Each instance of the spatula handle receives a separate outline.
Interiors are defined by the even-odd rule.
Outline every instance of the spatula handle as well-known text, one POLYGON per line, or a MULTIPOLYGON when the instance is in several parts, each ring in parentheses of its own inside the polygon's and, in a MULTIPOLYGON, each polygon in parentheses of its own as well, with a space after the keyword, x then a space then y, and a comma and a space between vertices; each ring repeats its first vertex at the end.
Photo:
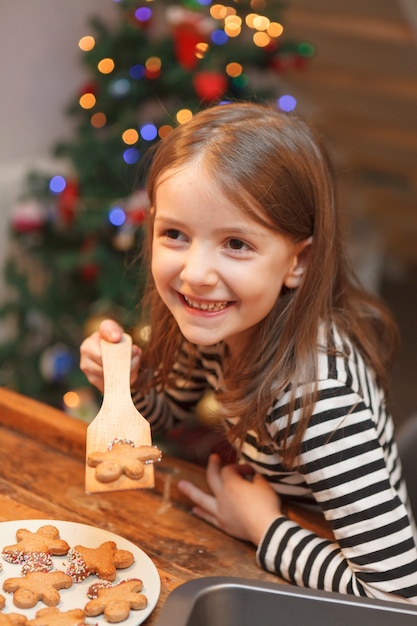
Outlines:
POLYGON ((120 407, 132 404, 130 385, 131 351, 132 353, 132 338, 128 335, 124 333, 120 342, 114 343, 103 340, 100 341, 103 366, 104 386, 103 406, 106 405, 112 406, 116 405, 120 407))

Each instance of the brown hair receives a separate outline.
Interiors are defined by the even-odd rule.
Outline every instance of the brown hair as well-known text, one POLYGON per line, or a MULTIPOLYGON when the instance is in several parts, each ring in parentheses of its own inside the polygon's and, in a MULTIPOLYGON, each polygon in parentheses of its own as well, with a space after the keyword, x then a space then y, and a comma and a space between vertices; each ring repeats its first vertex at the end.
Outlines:
MULTIPOLYGON (((291 385, 293 393, 299 383, 311 383, 311 392, 303 399, 302 414, 291 447, 283 440, 284 460, 289 466, 294 462, 315 403, 318 329, 321 322, 328 334, 334 323, 341 335, 350 338, 374 371, 381 386, 387 389, 387 367, 392 357, 396 340, 396 328, 388 313, 378 300, 362 290, 349 267, 340 234, 339 220, 335 205, 332 167, 320 139, 306 123, 292 114, 285 114, 270 106, 245 103, 235 103, 209 108, 195 115, 193 119, 176 129, 157 145, 148 176, 148 191, 152 208, 155 202, 155 192, 162 174, 168 170, 181 168, 194 159, 200 159, 211 182, 233 203, 265 226, 298 242, 314 237, 303 283, 295 290, 283 289, 272 311, 258 325, 257 340, 247 349, 238 363, 234 362, 225 373, 226 391, 221 391, 218 398, 226 415, 240 417, 229 432, 230 438, 243 440, 249 428, 257 431, 261 438, 265 437, 265 416, 273 401, 291 385)), ((149 369, 159 372, 158 384, 166 384, 183 338, 174 319, 159 297, 150 275, 147 292, 152 339, 144 357, 149 369)), ((151 254, 153 215, 150 211, 148 253, 151 254)), ((288 435, 295 401, 293 397, 287 431, 288 435)))

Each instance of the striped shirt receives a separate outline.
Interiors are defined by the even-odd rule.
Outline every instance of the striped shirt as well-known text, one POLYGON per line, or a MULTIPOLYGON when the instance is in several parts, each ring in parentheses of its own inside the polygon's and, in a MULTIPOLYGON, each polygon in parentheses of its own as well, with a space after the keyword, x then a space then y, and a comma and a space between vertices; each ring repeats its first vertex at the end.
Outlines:
MULTIPOLYGON (((257 559, 260 566, 295 585, 387 600, 417 603, 417 535, 410 511, 396 446, 392 420, 386 409, 384 397, 359 353, 350 345, 350 356, 329 356, 324 349, 319 353, 318 374, 318 398, 304 436, 297 471, 288 471, 281 462, 280 439, 287 422, 289 395, 285 394, 275 400, 265 418, 270 441, 261 445, 255 432, 248 432, 242 448, 242 462, 250 463, 257 472, 265 477, 277 493, 301 505, 320 509, 333 529, 334 541, 323 539, 282 515, 271 524, 257 548, 257 559)), ((154 432, 165 431, 188 418, 207 389, 217 390, 222 383, 222 345, 200 348, 198 364, 190 374, 186 367, 186 343, 175 367, 177 378, 175 387, 160 392, 154 391, 146 398, 134 397, 137 407, 150 421, 154 432)), ((293 425, 298 421, 300 411, 294 410, 293 425)), ((302 384, 297 390, 297 398, 303 394, 302 384)), ((335 335, 335 344, 341 340, 335 335)))

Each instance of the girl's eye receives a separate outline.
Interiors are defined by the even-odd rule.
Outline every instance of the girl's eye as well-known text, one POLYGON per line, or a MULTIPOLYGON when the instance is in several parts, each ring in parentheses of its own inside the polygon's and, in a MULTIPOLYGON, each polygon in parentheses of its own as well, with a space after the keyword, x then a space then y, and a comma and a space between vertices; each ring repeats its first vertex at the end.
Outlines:
POLYGON ((246 243, 239 239, 235 238, 231 238, 228 243, 229 248, 233 250, 246 250, 250 248, 246 243))
POLYGON ((180 239, 182 235, 180 231, 178 229, 170 228, 171 229, 166 229, 164 232, 164 236, 170 239, 172 239, 176 240, 180 239))

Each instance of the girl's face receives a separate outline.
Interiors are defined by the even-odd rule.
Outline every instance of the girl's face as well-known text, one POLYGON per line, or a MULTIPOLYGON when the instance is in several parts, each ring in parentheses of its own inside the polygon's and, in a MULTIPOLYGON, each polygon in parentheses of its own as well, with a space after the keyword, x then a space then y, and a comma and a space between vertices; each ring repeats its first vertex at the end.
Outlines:
POLYGON ((298 286, 303 270, 299 255, 309 242, 295 244, 285 237, 266 229, 233 205, 217 190, 197 163, 192 163, 179 170, 170 170, 163 175, 156 191, 152 257, 152 274, 160 296, 174 317, 184 337, 194 344, 212 345, 220 341, 226 342, 232 355, 243 346, 254 328, 272 310, 283 285, 292 288, 298 286))

